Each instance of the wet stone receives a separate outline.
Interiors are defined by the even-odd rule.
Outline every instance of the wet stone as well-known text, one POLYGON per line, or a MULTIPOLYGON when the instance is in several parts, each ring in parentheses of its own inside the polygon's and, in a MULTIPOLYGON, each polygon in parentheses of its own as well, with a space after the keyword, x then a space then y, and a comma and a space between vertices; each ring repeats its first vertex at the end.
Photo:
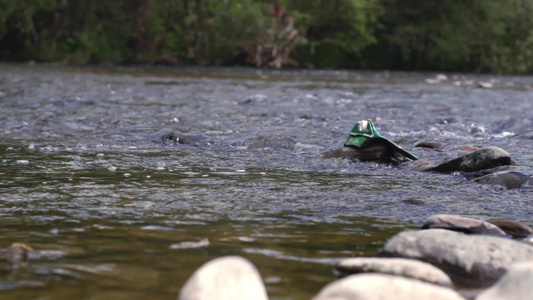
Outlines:
POLYGON ((359 274, 352 275, 336 281, 323 288, 313 300, 370 300, 374 299, 387 300, 407 300, 420 299, 443 300, 465 300, 458 293, 451 289, 415 280, 392 275, 378 274, 359 274))
POLYGON ((496 236, 503 237, 507 236, 505 232, 501 229, 495 225, 488 222, 482 220, 455 215, 441 214, 437 214, 439 215, 434 215, 428 218, 423 222, 422 229, 435 229, 437 228, 444 229, 471 234, 479 234, 496 236))
POLYGON ((531 290, 533 279, 533 262, 520 262, 512 265, 507 273, 493 286, 477 296, 474 300, 499 300, 503 299, 508 300, 524 300, 533 298, 531 290))
POLYGON ((464 285, 481 287, 493 284, 505 273, 512 263, 529 260, 533 260, 533 247, 511 239, 480 235, 469 235, 441 229, 430 229, 426 230, 401 232, 390 239, 379 255, 385 257, 399 257, 416 259, 430 263, 444 271, 455 282, 464 285))
POLYGON ((28 262, 29 256, 31 255, 29 255, 33 250, 31 247, 25 244, 21 243, 13 243, 7 250, 6 258, 10 263, 15 264, 19 264, 28 262))
POLYGON ((323 158, 348 158, 365 162, 368 161, 385 162, 389 162, 393 159, 394 153, 383 143, 377 142, 365 147, 360 149, 353 147, 343 147, 343 148, 328 152, 323 155, 323 158))
POLYGON ((407 204, 414 205, 425 205, 426 203, 425 201, 418 199, 404 199, 406 200, 402 200, 402 202, 407 204))
POLYGON ((447 161, 436 166, 432 166, 430 165, 425 168, 419 169, 422 171, 430 171, 443 173, 462 172, 473 172, 485 169, 493 168, 498 166, 511 164, 511 159, 509 153, 502 149, 497 147, 486 147, 472 152, 460 157, 447 161))
POLYGON ((530 178, 530 176, 517 172, 507 172, 498 172, 479 177, 472 181, 483 184, 491 184, 503 186, 509 189, 513 189, 522 187, 530 178))
POLYGON ((429 141, 422 141, 415 143, 414 146, 417 147, 427 148, 434 149, 438 149, 442 147, 442 143, 429 141))
POLYGON ((206 143, 205 138, 201 136, 187 135, 176 132, 172 132, 162 136, 161 139, 163 143, 169 142, 173 142, 177 144, 182 144, 189 145, 198 146, 204 143, 206 143))
POLYGON ((474 172, 469 172, 464 174, 465 177, 469 180, 474 180, 477 178, 483 177, 483 176, 497 173, 512 172, 513 166, 506 165, 508 166, 500 166, 488 169, 481 170, 474 172))
POLYGON ((259 300, 268 300, 265 288, 259 273, 253 264, 247 260, 238 256, 227 256, 214 259, 201 266, 188 280, 180 292, 178 299, 181 300, 246 300, 250 299, 259 300))
POLYGON ((533 228, 527 225, 517 221, 512 220, 500 219, 487 220, 487 222, 497 226, 504 231, 513 238, 519 239, 529 237, 527 236, 533 235, 533 228))
POLYGON ((340 274, 344 276, 357 273, 377 273, 401 276, 422 281, 448 287, 452 286, 451 280, 444 272, 430 264, 411 259, 395 258, 363 258, 351 258, 340 261, 336 266, 335 269, 340 274))

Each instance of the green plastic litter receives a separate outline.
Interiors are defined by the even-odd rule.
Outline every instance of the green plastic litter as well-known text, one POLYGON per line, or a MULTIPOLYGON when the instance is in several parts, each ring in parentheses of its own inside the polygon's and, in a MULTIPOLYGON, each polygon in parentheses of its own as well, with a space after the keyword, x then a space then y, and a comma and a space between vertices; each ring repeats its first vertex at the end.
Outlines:
POLYGON ((388 145, 394 150, 404 156, 412 160, 417 160, 419 157, 407 151, 388 139, 380 135, 371 120, 361 120, 356 123, 350 132, 344 146, 358 148, 362 148, 377 141, 384 141, 388 145))

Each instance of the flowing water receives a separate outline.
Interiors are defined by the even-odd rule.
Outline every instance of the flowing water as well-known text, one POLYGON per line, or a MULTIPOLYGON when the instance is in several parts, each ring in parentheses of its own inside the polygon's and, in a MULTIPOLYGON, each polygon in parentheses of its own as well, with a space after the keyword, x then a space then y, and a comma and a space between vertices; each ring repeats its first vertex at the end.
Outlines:
POLYGON ((418 227, 426 217, 440 212, 485 218, 507 218, 533 225, 532 188, 505 190, 498 186, 473 184, 458 175, 411 172, 404 167, 321 158, 321 153, 339 148, 355 121, 372 118, 380 133, 422 157, 438 157, 442 152, 412 146, 420 140, 438 141, 450 149, 464 145, 502 147, 510 153, 516 165, 530 175, 533 169, 533 77, 453 75, 438 84, 427 84, 424 80, 436 74, 330 71, 275 71, 233 68, 78 68, 48 65, 0 65, 0 260, 0 299, 175 299, 187 278, 205 261, 223 255, 241 255, 251 260, 260 270, 271 299, 308 299, 335 278, 331 266, 342 257, 373 256, 394 233, 418 227), (28 263, 14 265, 7 262, 7 248, 16 241, 32 246, 28 263), (160 140, 162 136, 173 131, 183 135, 178 143, 160 140), (478 81, 491 82, 495 87, 486 90, 476 86, 478 81))

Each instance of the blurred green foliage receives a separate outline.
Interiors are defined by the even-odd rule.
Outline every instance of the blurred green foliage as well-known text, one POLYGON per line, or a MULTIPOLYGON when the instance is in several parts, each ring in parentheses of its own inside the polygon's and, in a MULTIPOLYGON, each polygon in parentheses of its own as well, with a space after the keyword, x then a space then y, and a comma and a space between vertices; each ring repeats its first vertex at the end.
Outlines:
POLYGON ((60 61, 72 63, 110 63, 235 64, 245 61, 238 57, 246 54, 245 49, 253 49, 259 45, 272 42, 275 29, 273 12, 278 4, 294 18, 294 26, 305 41, 297 45, 290 55, 301 64, 322 68, 355 68, 491 72, 504 73, 533 73, 533 0, 480 0, 458 1, 426 0, 178 0, 0 0, 0 59, 14 61, 60 61))

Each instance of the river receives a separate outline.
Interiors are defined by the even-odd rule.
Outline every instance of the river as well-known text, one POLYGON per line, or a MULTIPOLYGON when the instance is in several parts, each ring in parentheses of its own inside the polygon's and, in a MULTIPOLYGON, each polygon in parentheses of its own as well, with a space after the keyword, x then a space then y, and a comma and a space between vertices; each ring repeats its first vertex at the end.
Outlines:
POLYGON ((272 300, 307 300, 335 278, 331 265, 343 257, 374 256, 389 238, 402 230, 416 228, 431 214, 447 213, 484 218, 507 218, 533 225, 533 190, 529 188, 506 190, 498 186, 474 184, 458 174, 419 173, 397 166, 320 158, 323 153, 340 147, 356 120, 372 118, 380 133, 422 157, 439 157, 439 151, 412 147, 418 141, 438 141, 450 149, 464 145, 501 147, 509 152, 516 166, 531 175, 533 171, 533 77, 448 74, 448 79, 431 85, 425 81, 437 74, 378 72, 279 70, 236 68, 107 67, 72 67, 57 65, 0 64, 0 248, 0 257, 5 261, 8 246, 17 241, 33 247, 29 262, 18 267, 5 262, 1 266, 0 299, 175 299, 187 278, 205 261, 223 255, 241 255, 252 261, 260 271, 272 300), (183 135, 179 142, 162 141, 161 137, 173 131, 183 135), (492 88, 478 88, 479 81, 492 83, 492 88))

